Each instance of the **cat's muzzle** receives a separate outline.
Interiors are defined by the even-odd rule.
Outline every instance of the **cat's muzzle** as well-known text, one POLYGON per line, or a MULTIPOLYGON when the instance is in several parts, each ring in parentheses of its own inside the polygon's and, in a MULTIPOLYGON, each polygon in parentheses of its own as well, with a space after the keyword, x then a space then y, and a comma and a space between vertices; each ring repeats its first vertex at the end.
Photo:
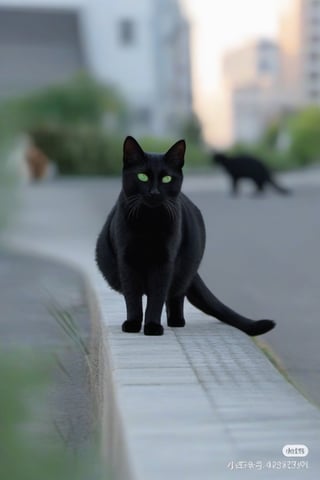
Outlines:
POLYGON ((144 202, 148 207, 152 208, 161 206, 163 202, 163 198, 161 194, 159 194, 151 193, 144 198, 144 202))

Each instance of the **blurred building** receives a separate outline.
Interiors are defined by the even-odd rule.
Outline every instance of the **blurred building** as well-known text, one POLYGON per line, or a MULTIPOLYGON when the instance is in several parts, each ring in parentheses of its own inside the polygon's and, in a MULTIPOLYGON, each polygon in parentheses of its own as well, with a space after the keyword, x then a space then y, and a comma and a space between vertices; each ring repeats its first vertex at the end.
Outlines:
POLYGON ((168 135, 175 131, 184 119, 192 113, 190 51, 190 33, 188 23, 181 9, 179 0, 96 0, 0 0, 0 96, 10 96, 33 90, 66 80, 81 71, 88 71, 99 80, 116 86, 127 101, 131 112, 131 133, 138 134, 168 135))
POLYGON ((76 73, 87 68, 86 56, 83 47, 80 28, 79 19, 76 11, 71 9, 58 9, 35 7, 41 2, 31 1, 0 1, 0 96, 4 97, 17 95, 66 80, 76 73))
POLYGON ((275 42, 269 40, 259 39, 228 52, 225 56, 223 62, 223 72, 226 91, 226 107, 229 111, 229 121, 230 127, 229 138, 230 142, 254 142, 260 137, 268 123, 278 109, 279 96, 276 86, 279 73, 279 49, 275 42))
POLYGON ((277 75, 279 66, 279 57, 278 46, 272 41, 265 39, 259 39, 247 43, 226 53, 223 62, 223 71, 229 84, 234 86, 241 87, 251 83, 260 83, 273 82, 275 76, 277 75))
POLYGON ((280 21, 279 42, 281 55, 280 60, 280 74, 283 87, 284 100, 289 107, 295 107, 312 103, 320 103, 320 0, 291 0, 280 21))
POLYGON ((228 120, 229 126, 229 144, 238 141, 253 142, 257 141, 272 118, 310 104, 320 104, 320 0, 290 0, 280 20, 278 39, 277 43, 261 40, 246 45, 229 52, 225 56, 223 66, 227 102, 226 107, 229 111, 228 120))
MULTIPOLYGON (((92 67, 98 76, 118 86, 125 95, 132 108, 132 124, 136 131, 165 134, 170 134, 176 130, 182 119, 192 113, 190 51, 189 45, 190 37, 189 26, 182 13, 178 0, 118 0, 114 2, 109 1, 110 7, 106 16, 105 0, 96 0, 102 10, 96 9, 95 13, 98 17, 92 22, 96 25, 103 20, 100 30, 103 39, 95 38, 96 44, 100 45, 99 51, 102 56, 92 67), (100 48, 105 45, 104 51, 100 48)), ((98 38, 98 31, 94 32, 98 38)))

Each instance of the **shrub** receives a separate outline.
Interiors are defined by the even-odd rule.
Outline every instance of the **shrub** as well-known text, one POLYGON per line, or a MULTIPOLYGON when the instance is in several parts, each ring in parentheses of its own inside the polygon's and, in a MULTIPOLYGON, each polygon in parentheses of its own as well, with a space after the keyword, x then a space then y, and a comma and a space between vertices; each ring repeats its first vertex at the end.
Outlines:
POLYGON ((109 136, 99 129, 92 129, 84 128, 80 129, 56 128, 43 128, 32 131, 31 135, 36 146, 40 148, 56 165, 60 174, 65 175, 100 175, 119 174, 122 166, 122 139, 118 136, 109 136))
POLYGON ((125 119, 126 109, 125 105, 117 91, 109 86, 101 85, 89 77, 83 75, 75 78, 67 83, 50 87, 46 89, 9 101, 4 107, 6 114, 10 117, 11 123, 15 124, 18 129, 24 131, 42 126, 70 126, 75 127, 83 125, 89 125, 97 127, 101 126, 106 115, 113 115, 116 119, 116 125, 118 128, 125 119))
MULTIPOLYGON (((76 129, 68 128, 41 128, 31 132, 34 143, 51 159, 55 162, 60 173, 64 175, 107 175, 120 174, 122 167, 122 148, 124 137, 119 135, 113 136, 108 135, 103 131, 99 129, 80 128, 76 129)), ((208 164, 208 159, 204 150, 197 145, 187 144, 186 167, 202 166, 208 164)), ((147 151, 156 152, 164 152, 168 150, 175 140, 148 137, 146 138, 138 139, 143 149, 147 151)))
POLYGON ((320 160, 320 108, 316 106, 312 106, 305 109, 291 117, 288 123, 288 128, 291 138, 290 154, 297 158, 300 165, 307 165, 320 160))
POLYGON ((257 146, 264 152, 267 152, 267 156, 271 164, 277 168, 291 168, 305 166, 320 160, 320 108, 316 106, 310 106, 299 111, 286 114, 275 120, 269 125, 262 139, 261 145, 257 146), (282 134, 284 137, 285 143, 281 147, 280 142, 282 134))
MULTIPOLYGON (((122 167, 122 145, 127 118, 127 109, 118 92, 109 86, 103 86, 86 76, 81 76, 65 84, 54 86, 38 92, 7 102, 3 107, 0 116, 0 125, 5 123, 10 126, 10 130, 13 135, 22 132, 28 132, 36 146, 40 148, 56 165, 61 175, 100 175, 119 174, 122 167), (106 122, 110 128, 106 131, 106 122)), ((188 137, 186 160, 187 167, 204 165, 208 163, 207 155, 199 143, 200 127, 193 116, 185 126, 188 137)), ((165 152, 177 139, 160 139, 148 137, 141 139, 141 145, 146 151, 165 152)))
MULTIPOLYGON (((187 168, 202 167, 208 165, 209 161, 209 155, 201 145, 189 142, 187 139, 187 144, 185 160, 185 164, 187 168)), ((179 139, 177 138, 173 139, 165 138, 143 137, 138 140, 144 150, 151 152, 165 152, 179 139)))
MULTIPOLYGON (((0 123, 1 133, 5 132, 11 140, 17 137, 21 132, 28 133, 36 144, 57 166, 61 174, 111 174, 119 172, 121 164, 119 160, 121 153, 120 143, 117 132, 121 132, 125 125, 126 119, 126 107, 118 93, 109 86, 103 86, 86 76, 80 76, 65 84, 58 85, 15 99, 7 101, 0 110, 0 123), (107 121, 110 134, 102 132, 107 121)), ((0 151, 3 146, 0 140, 0 151)))

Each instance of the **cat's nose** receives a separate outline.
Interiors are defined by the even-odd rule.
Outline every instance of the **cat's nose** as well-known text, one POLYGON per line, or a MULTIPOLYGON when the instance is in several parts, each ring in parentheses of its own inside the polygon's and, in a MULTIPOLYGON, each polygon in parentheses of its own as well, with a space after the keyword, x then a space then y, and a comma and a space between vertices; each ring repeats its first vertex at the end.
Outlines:
POLYGON ((155 197, 159 196, 160 194, 160 193, 157 187, 154 186, 150 191, 150 196, 155 197))
POLYGON ((147 196, 147 201, 150 206, 156 206, 160 204, 162 200, 162 198, 161 194, 157 188, 152 188, 149 192, 147 196))

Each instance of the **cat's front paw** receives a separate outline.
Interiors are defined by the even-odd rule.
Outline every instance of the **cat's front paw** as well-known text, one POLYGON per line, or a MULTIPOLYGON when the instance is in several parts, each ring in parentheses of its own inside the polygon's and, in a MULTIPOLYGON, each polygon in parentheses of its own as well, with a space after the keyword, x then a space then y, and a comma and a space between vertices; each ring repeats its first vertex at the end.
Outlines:
POLYGON ((164 330, 161 324, 155 323, 146 323, 144 326, 144 334, 147 335, 151 335, 156 336, 163 335, 163 332, 164 330))
POLYGON ((139 333, 141 329, 142 323, 141 321, 133 320, 126 320, 122 325, 122 330, 123 332, 132 333, 139 333))
POLYGON ((174 327, 178 328, 180 327, 184 327, 186 322, 185 323, 185 319, 183 317, 181 318, 175 318, 169 317, 167 320, 167 325, 170 327, 174 327))

